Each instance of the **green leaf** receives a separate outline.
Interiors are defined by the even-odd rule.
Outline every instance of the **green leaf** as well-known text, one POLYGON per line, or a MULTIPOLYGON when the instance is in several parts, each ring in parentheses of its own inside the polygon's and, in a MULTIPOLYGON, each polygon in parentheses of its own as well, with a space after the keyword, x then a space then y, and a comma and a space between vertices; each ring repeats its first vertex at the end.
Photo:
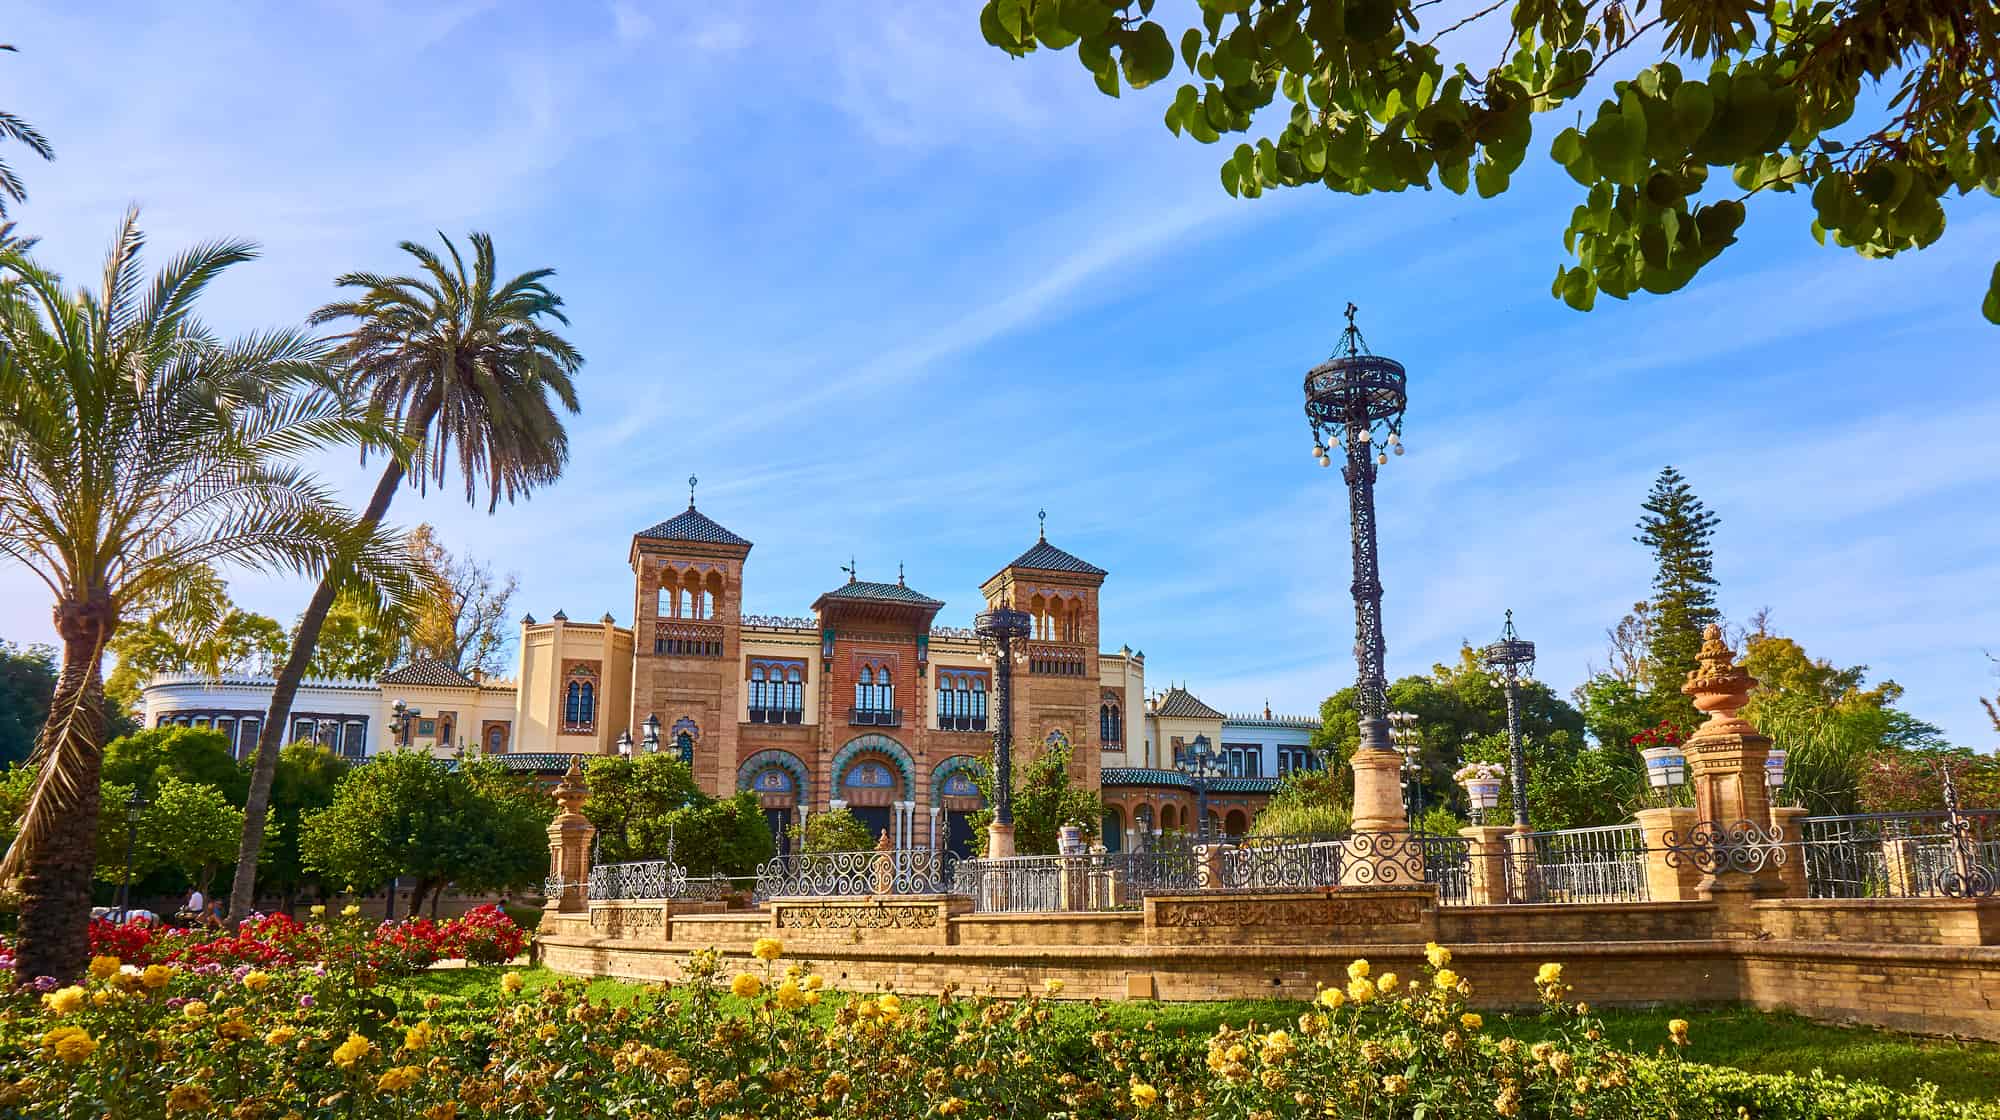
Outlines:
POLYGON ((1166 32, 1159 24, 1147 20, 1126 42, 1121 55, 1126 81, 1135 89, 1142 89, 1170 74, 1173 68, 1174 50, 1166 32))
POLYGON ((1559 164, 1567 169, 1576 163, 1584 154, 1584 144, 1582 135, 1573 128, 1566 128, 1557 136, 1552 145, 1551 155, 1559 164))
POLYGON ((1181 43, 1181 51, 1184 64, 1191 71, 1195 70, 1204 40, 1200 29, 1191 27, 1184 33, 1181 43))
POLYGON ((1563 279, 1561 295, 1564 302, 1573 309, 1586 312, 1592 309, 1597 289, 1597 282, 1589 271, 1581 267, 1569 269, 1563 279))
POLYGON ((1478 193, 1481 198, 1492 198, 1504 192, 1508 188, 1509 176, 1508 172, 1499 166, 1482 158, 1473 169, 1478 193))
POLYGON ((1094 77, 1095 83, 1100 91, 1114 98, 1120 97, 1120 89, 1117 66, 1108 66, 1095 72, 1094 77))
POLYGON ((1076 42, 1081 36, 1066 25, 1063 16, 1066 7, 1071 6, 1052 0, 1042 0, 1035 9, 1033 21, 1033 30, 1035 37, 1043 46, 1055 50, 1061 50, 1076 42))
POLYGON ((1989 322, 2000 325, 2000 263, 1996 263, 1991 278, 1988 291, 1982 305, 1982 312, 1989 322))
POLYGON ((1461 160, 1451 163, 1441 164, 1438 169, 1439 181, 1455 194, 1463 195, 1469 186, 1469 161, 1461 160))

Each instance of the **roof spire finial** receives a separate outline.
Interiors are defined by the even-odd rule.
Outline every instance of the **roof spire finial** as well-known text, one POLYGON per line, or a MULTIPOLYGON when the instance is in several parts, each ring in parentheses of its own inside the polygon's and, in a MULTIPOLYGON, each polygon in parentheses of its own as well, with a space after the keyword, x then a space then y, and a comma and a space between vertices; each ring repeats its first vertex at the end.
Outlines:
POLYGON ((905 582, 904 563, 899 561, 898 568, 898 586, 906 586, 905 582))
POLYGON ((852 553, 850 559, 850 564, 840 569, 849 575, 849 584, 857 582, 858 563, 852 553))
POLYGON ((690 499, 689 510, 695 509, 695 491, 698 480, 696 475, 690 474, 688 481, 690 492, 690 499))
POLYGON ((1038 518, 1040 525, 1039 540, 1046 541, 1046 520, 1047 516, 1046 509, 1044 508, 1038 511, 1038 518))

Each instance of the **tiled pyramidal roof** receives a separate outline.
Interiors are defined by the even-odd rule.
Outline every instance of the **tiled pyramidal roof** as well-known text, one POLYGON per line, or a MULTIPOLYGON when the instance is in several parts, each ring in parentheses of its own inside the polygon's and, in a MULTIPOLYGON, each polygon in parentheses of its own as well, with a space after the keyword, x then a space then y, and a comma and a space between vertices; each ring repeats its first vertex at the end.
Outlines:
POLYGON ((1224 714, 1209 707, 1184 688, 1176 686, 1172 688, 1159 699, 1154 713, 1158 716, 1224 720, 1224 714))
POLYGON ((441 687, 477 688, 477 683, 453 666, 441 660, 424 658, 418 659, 383 674, 379 682, 388 685, 407 685, 441 687))
POLYGON ((1029 568, 1101 576, 1108 574, 1105 570, 1095 566, 1041 539, 1031 548, 1015 560, 1009 567, 1029 568))
POLYGON ((863 581, 852 581, 826 593, 820 598, 827 600, 865 601, 897 603, 930 607, 942 607, 944 604, 900 583, 894 584, 863 581))
POLYGON ((730 531, 699 511, 691 504, 687 510, 672 518, 636 534, 639 538, 673 540, 751 547, 750 541, 730 531))

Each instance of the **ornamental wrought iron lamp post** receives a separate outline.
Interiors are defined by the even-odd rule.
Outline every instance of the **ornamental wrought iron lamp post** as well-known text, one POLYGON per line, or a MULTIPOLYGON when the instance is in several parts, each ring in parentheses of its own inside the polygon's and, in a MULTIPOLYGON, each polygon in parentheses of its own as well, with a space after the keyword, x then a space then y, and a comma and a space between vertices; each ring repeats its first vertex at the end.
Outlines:
POLYGON ((1388 713, 1391 736, 1396 748, 1404 759, 1404 771, 1409 777, 1411 787, 1410 804, 1410 819, 1414 828, 1423 817, 1423 779, 1422 742, 1416 728, 1418 716, 1405 710, 1388 713))
POLYGON ((413 720, 421 715, 421 710, 408 705, 405 700, 398 698, 391 706, 392 715, 388 725, 396 746, 405 747, 409 745, 409 731, 413 720))
POLYGON ((651 713, 642 724, 643 731, 642 744, 643 750, 647 753, 657 753, 660 749, 660 735, 661 721, 656 713, 651 713))
POLYGON ((128 828, 124 849, 123 866, 118 894, 117 910, 121 924, 130 918, 129 901, 129 892, 131 865, 137 825, 148 803, 135 789, 128 796, 125 803, 125 816, 128 828))
POLYGON ((982 651, 995 664, 997 714, 992 735, 995 797, 994 820, 988 827, 987 858, 1005 858, 1014 855, 1014 830, 1011 797, 1012 699, 1013 644, 1031 636, 1033 620, 1027 612, 1014 608, 1009 587, 1003 587, 997 602, 989 609, 976 616, 974 629, 979 638, 982 651))
POLYGON ((1204 840, 1210 839, 1208 795, 1214 780, 1227 772, 1223 756, 1213 745, 1205 734, 1198 734, 1182 756, 1178 767, 1193 781, 1197 796, 1197 838, 1204 840))
MULTIPOLYGON (((1369 844, 1379 852, 1401 847, 1407 835, 1400 781, 1401 759, 1390 743, 1386 713, 1386 684, 1374 488, 1377 468, 1404 451, 1400 435, 1406 404, 1406 373, 1400 362, 1370 354, 1354 321, 1356 306, 1346 306, 1347 326, 1331 358, 1308 371, 1304 378, 1305 410, 1313 437, 1313 455, 1321 467, 1330 466, 1334 447, 1344 448, 1343 477, 1349 496, 1355 619, 1356 687, 1360 741, 1351 763, 1355 781, 1353 824, 1358 840, 1374 834, 1369 844)), ((1415 859, 1414 881, 1423 881, 1420 853, 1415 859)), ((1384 870, 1376 867, 1374 882, 1401 881, 1383 879, 1384 870)))
POLYGON ((1515 828, 1518 833, 1530 831, 1526 793, 1527 777, 1524 748, 1520 728, 1518 693, 1520 681, 1531 681, 1536 653, 1535 643, 1518 638, 1512 619, 1512 612, 1508 609, 1501 639, 1484 647, 1480 654, 1485 664, 1505 691, 1507 706, 1507 727, 1509 740, 1510 786, 1515 828))

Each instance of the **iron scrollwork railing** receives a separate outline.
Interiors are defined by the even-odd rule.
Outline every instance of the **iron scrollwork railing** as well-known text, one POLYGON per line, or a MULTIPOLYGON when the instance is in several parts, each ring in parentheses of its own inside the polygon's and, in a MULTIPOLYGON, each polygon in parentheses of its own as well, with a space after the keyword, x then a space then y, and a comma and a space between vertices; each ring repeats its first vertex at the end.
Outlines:
MULTIPOLYGON (((1217 882, 1202 882, 1201 886, 1240 891, 1307 889, 1340 885, 1349 845, 1360 837, 1296 836, 1246 836, 1219 843, 1219 857, 1213 865, 1217 882)), ((1200 865, 1205 880, 1211 866, 1204 860, 1200 865)))
POLYGON ((1507 901, 1529 903, 1573 903, 1636 902, 1649 900, 1649 890, 1645 863, 1648 850, 1642 830, 1635 823, 1564 830, 1525 833, 1509 838, 1506 859, 1507 901))
POLYGON ((1461 836, 1420 834, 1416 839, 1421 846, 1425 879, 1437 888, 1440 905, 1465 905, 1471 903, 1471 840, 1461 836))
POLYGON ((1706 874, 1737 872, 1753 874, 1785 865, 1788 857, 1780 832, 1747 820, 1739 820, 1726 826, 1714 821, 1701 821, 1689 828, 1684 838, 1677 830, 1666 830, 1661 836, 1665 864, 1675 868, 1692 867, 1706 874))
POLYGON ((941 894, 951 889, 953 860, 939 849, 900 849, 888 851, 871 850, 781 855, 758 866, 755 899, 762 900, 780 897, 862 896, 878 894, 941 894))
POLYGON ((1917 897, 1988 897, 2000 892, 2000 810, 1948 810, 1944 811, 1865 814, 1810 817, 1801 820, 1799 839, 1809 896, 1821 898, 1917 897))
POLYGON ((688 897, 689 878, 686 868, 665 859, 600 865, 590 869, 589 898, 598 901, 676 899, 688 897))

